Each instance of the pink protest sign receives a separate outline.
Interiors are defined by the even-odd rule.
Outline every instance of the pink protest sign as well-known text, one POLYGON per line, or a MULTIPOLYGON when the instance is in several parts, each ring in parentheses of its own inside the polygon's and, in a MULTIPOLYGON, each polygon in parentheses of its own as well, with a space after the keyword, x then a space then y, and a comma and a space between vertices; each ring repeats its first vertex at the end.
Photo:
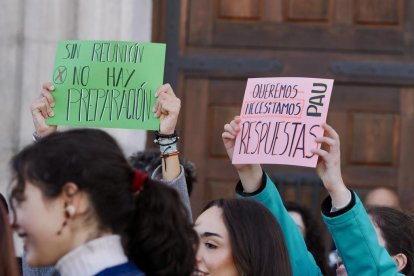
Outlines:
POLYGON ((241 130, 236 139, 232 164, 282 164, 312 167, 316 167, 318 157, 309 151, 313 148, 319 147, 314 138, 323 136, 323 130, 320 126, 326 121, 331 94, 334 80, 330 79, 302 78, 249 78, 247 84, 241 114, 241 130))

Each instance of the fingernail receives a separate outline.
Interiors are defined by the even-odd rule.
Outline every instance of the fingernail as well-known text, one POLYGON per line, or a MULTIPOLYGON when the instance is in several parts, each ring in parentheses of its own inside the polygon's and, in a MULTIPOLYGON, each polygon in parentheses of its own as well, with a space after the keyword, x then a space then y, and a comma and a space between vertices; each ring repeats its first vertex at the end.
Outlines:
POLYGON ((53 90, 51 91, 55 90, 55 86, 53 84, 51 87, 50 85, 50 90, 53 90))
POLYGON ((54 117, 54 115, 55 115, 53 111, 52 111, 48 114, 52 117, 54 117))
POLYGON ((55 103, 53 101, 51 104, 51 107, 54 107, 55 105, 55 103))

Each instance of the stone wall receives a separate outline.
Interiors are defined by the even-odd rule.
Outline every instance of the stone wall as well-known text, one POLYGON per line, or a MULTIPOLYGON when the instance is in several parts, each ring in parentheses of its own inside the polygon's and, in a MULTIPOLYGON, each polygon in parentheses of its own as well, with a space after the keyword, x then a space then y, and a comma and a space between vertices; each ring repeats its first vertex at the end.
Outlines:
MULTIPOLYGON (((55 45, 58 40, 79 39, 150 41, 151 33, 152 1, 148 0, 32 0, 28 1, 18 0, 0 2, 0 72, 1 94, 0 122, 1 126, 0 137, 0 192, 4 194, 9 180, 8 169, 8 162, 11 156, 25 145, 32 142, 33 127, 29 108, 32 101, 40 92, 42 83, 51 79, 55 53, 55 45)), ((127 154, 143 149, 145 144, 145 131, 115 130, 107 130, 116 137, 127 154)))

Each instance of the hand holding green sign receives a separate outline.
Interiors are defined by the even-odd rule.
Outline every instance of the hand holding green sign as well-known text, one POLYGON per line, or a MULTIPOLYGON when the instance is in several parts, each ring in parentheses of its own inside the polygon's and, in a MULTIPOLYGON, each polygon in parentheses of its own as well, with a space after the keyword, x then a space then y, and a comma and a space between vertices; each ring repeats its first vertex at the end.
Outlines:
POLYGON ((60 41, 57 48, 53 81, 56 88, 53 94, 55 105, 53 109, 55 115, 46 121, 51 125, 65 125, 89 127, 102 127, 155 130, 159 129, 159 120, 153 116, 153 108, 156 101, 155 92, 162 84, 165 55, 165 44, 128 42, 110 41, 60 41))

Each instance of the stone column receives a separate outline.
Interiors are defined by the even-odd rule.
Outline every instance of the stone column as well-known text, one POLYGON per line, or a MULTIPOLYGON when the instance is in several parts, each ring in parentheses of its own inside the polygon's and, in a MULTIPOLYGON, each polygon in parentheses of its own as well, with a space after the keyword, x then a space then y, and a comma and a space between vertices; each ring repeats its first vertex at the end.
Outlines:
MULTIPOLYGON (((35 0, 28 1, 15 0, 3 2, 0 12, 0 59, 2 63, 0 67, 0 80, 2 84, 0 118, 2 129, 0 133, 0 192, 4 193, 9 179, 7 163, 11 155, 32 141, 33 126, 30 111, 30 105, 33 100, 40 92, 42 83, 51 79, 54 62, 56 41, 74 39, 103 40, 151 41, 152 0, 35 0)), ((144 149, 146 135, 146 131, 115 130, 111 129, 107 131, 114 135, 128 155, 137 150, 144 149)))

